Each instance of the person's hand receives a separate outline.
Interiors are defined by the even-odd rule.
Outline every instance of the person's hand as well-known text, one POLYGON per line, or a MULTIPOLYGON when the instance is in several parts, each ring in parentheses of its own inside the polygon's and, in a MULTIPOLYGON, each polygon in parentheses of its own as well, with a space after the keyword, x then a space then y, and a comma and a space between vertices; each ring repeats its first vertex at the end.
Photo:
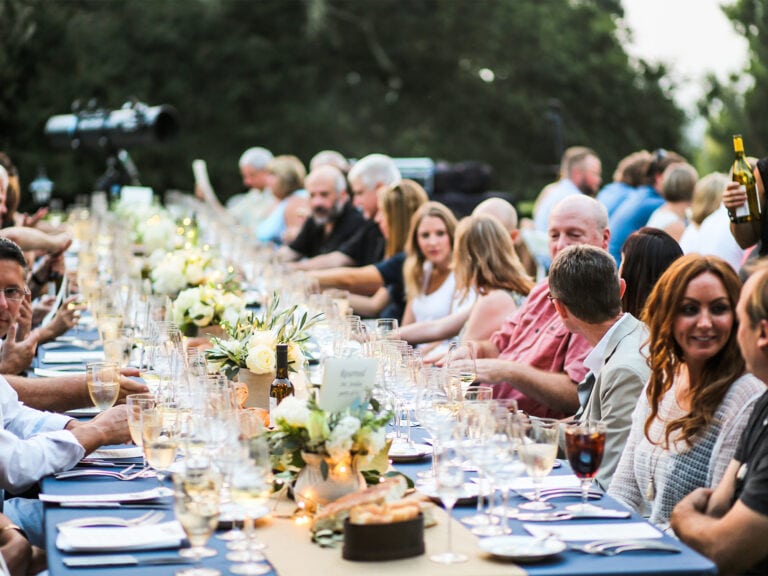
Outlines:
POLYGON ((114 406, 99 414, 84 426, 91 426, 97 429, 101 436, 103 445, 128 443, 131 439, 128 424, 128 411, 124 404, 119 406, 114 406))
POLYGON ((747 201, 746 191, 742 190, 740 183, 732 181, 728 183, 723 193, 723 197, 722 198, 723 204, 729 212, 733 212, 737 209, 745 205, 747 201))
POLYGON ((703 488, 697 488, 677 503, 672 512, 670 519, 671 525, 674 529, 676 524, 687 521, 691 514, 705 514, 708 506, 709 500, 713 493, 713 489, 703 488))
POLYGON ((83 304, 77 305, 78 296, 74 295, 65 299, 47 326, 41 328, 41 342, 53 340, 60 335, 65 333, 72 328, 78 323, 81 312, 87 307, 83 304))
MULTIPOLYGON (((28 572, 32 558, 32 547, 28 540, 19 532, 13 529, 0 531, 0 551, 11 575, 25 574, 28 572)), ((3 516, 6 520, 5 525, 9 523, 7 518, 3 516)))
POLYGON ((35 355, 38 342, 38 333, 33 331, 23 340, 17 342, 17 333, 18 329, 17 324, 13 324, 9 328, 6 338, 0 350, 0 373, 5 374, 17 374, 29 368, 35 355))
POLYGON ((31 299, 31 294, 26 294, 20 305, 19 314, 17 321, 18 326, 16 336, 16 341, 21 341, 28 337, 32 328, 32 321, 33 313, 31 299))
POLYGON ((32 325, 36 327, 50 311, 57 297, 50 295, 43 296, 33 303, 32 310, 32 325))
POLYGON ((120 392, 116 404, 124 404, 126 396, 130 394, 143 393, 149 392, 149 389, 147 385, 135 379, 139 377, 140 374, 138 369, 130 367, 121 368, 120 387, 120 392))
POLYGON ((33 215, 23 214, 22 226, 35 227, 39 221, 47 215, 49 211, 49 207, 40 207, 33 215))

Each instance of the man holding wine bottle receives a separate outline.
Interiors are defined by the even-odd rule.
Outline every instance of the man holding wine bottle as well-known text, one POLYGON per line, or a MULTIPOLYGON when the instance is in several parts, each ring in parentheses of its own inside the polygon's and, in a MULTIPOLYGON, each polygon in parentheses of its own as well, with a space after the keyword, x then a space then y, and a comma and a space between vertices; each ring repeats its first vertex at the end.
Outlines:
POLYGON ((647 338, 646 326, 631 314, 622 312, 621 300, 625 287, 624 279, 619 279, 613 258, 604 250, 587 245, 565 247, 554 260, 549 275, 550 298, 565 327, 573 333, 583 336, 594 348, 583 361, 589 371, 586 377, 578 386, 580 407, 574 419, 603 422, 606 426, 606 438, 602 464, 595 479, 602 488, 607 489, 617 465, 631 428, 632 414, 639 396, 650 374, 645 355, 641 351, 647 338))
MULTIPOLYGON (((768 546, 764 537, 768 530, 768 390, 757 401, 739 441, 735 454, 716 489, 698 488, 681 500, 671 514, 671 526, 679 538, 714 561, 722 574, 768 574, 768 546)), ((737 336, 747 370, 764 382, 768 382, 768 268, 764 264, 744 283, 736 310, 739 325, 737 336)))

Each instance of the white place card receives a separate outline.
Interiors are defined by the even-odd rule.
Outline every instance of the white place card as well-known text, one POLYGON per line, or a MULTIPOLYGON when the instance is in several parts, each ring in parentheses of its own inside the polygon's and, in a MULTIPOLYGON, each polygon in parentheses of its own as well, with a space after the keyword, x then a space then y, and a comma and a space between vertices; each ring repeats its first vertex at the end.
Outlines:
POLYGON ((76 351, 46 351, 43 356, 43 364, 64 364, 76 362, 80 362, 84 363, 94 361, 100 361, 104 360, 104 352, 99 350, 87 351, 80 350, 76 351))
POLYGON ((166 487, 159 487, 137 492, 97 494, 49 494, 43 493, 38 496, 41 501, 53 503, 64 504, 106 502, 131 502, 149 500, 173 495, 173 490, 166 487))
POLYGON ((340 412, 350 406, 357 400, 363 400, 369 398, 372 392, 375 382, 378 360, 370 358, 329 358, 325 360, 323 377, 318 400, 319 408, 329 412, 340 412))
POLYGON ((663 534, 650 524, 645 522, 613 523, 596 523, 592 524, 580 522, 575 524, 529 523, 522 524, 526 531, 535 537, 546 537, 551 534, 564 541, 588 541, 610 539, 639 539, 662 538, 663 534))
POLYGON ((121 200, 124 202, 137 205, 148 206, 152 204, 153 196, 153 190, 151 187, 133 186, 123 186, 120 191, 121 200))

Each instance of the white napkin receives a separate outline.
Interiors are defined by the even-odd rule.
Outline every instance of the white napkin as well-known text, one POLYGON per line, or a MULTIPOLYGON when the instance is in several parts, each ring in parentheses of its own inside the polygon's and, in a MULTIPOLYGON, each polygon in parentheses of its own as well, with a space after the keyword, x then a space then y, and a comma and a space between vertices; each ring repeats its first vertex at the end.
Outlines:
POLYGON ((34 374, 41 377, 54 377, 63 376, 84 375, 86 371, 82 370, 65 370, 57 369, 59 370, 38 368, 36 367, 34 370, 34 374))
POLYGON ((523 526, 527 532, 536 537, 547 537, 547 535, 554 535, 565 541, 586 541, 610 539, 623 539, 630 538, 635 539, 662 538, 662 533, 650 524, 643 522, 619 523, 596 523, 592 524, 580 522, 576 524, 534 524, 524 523, 523 526))
POLYGON ((100 361, 104 359, 104 352, 99 350, 93 351, 79 351, 46 351, 43 357, 43 363, 48 364, 58 364, 79 362, 83 363, 93 361, 100 361))
MULTIPOLYGON (((574 475, 567 475, 551 475, 542 479, 541 486, 542 489, 562 488, 579 488, 581 485, 580 480, 574 475)), ((510 489, 517 491, 529 491, 534 489, 533 482, 530 477, 519 477, 510 483, 510 489)))
POLYGON ((69 410, 65 412, 66 415, 71 416, 75 418, 84 417, 94 416, 100 413, 101 411, 100 409, 94 406, 95 407, 89 407, 69 410))
POLYGON ((156 498, 164 497, 173 495, 173 490, 165 487, 157 487, 152 489, 136 492, 120 493, 98 494, 39 494, 40 501, 63 504, 83 503, 106 502, 126 502, 150 500, 156 498))
POLYGON ((127 527, 62 527, 57 538, 56 545, 59 550, 66 552, 95 552, 118 551, 145 550, 180 547, 185 536, 184 530, 178 520, 158 524, 127 527))
POLYGON ((123 459, 138 458, 142 456, 143 454, 142 448, 138 446, 127 446, 123 448, 104 448, 98 449, 91 453, 87 456, 92 459, 100 459, 104 460, 109 459, 123 459))
POLYGON ((46 315, 41 322, 41 326, 45 326, 51 321, 61 305, 65 294, 67 290, 67 286, 68 282, 67 275, 64 275, 61 282, 59 289, 57 293, 56 298, 50 310, 46 315))

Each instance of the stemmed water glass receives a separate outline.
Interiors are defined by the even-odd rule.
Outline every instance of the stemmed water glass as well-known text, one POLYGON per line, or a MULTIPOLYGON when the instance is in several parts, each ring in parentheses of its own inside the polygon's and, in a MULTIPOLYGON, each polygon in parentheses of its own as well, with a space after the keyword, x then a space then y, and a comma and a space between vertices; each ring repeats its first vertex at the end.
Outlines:
POLYGON ((603 456, 606 437, 606 428, 605 423, 597 421, 583 421, 570 424, 565 428, 566 453, 574 474, 581 480, 582 498, 582 503, 567 506, 568 510, 578 512, 591 512, 602 509, 601 507, 588 503, 590 486, 599 469, 603 456))
MULTIPOLYGON (((191 547, 180 550, 180 557, 191 558, 198 564, 201 559, 217 555, 217 551, 205 546, 218 523, 219 509, 220 478, 211 467, 199 459, 193 467, 189 461, 183 471, 174 475, 174 511, 189 540, 191 547)), ((181 576, 219 576, 221 571, 197 566, 191 569, 175 573, 181 576)))
POLYGON ((120 387, 119 381, 120 375, 119 364, 111 362, 92 362, 86 364, 86 378, 88 393, 95 406, 101 411, 106 410, 114 405, 119 395, 120 387))
POLYGON ((553 419, 537 418, 529 418, 522 426, 521 440, 519 448, 519 456, 525 467, 527 473, 532 480, 535 496, 533 501, 519 505, 520 509, 533 510, 547 510, 554 507, 540 500, 542 480, 552 471, 557 454, 559 435, 559 422, 553 419))
POLYGON ((440 450, 436 456, 435 483, 436 493, 442 502, 447 512, 447 548, 445 552, 430 555, 430 560, 443 564, 452 564, 468 561, 468 556, 453 551, 452 532, 452 509, 464 490, 464 479, 463 458, 456 449, 454 441, 442 443, 440 450))

